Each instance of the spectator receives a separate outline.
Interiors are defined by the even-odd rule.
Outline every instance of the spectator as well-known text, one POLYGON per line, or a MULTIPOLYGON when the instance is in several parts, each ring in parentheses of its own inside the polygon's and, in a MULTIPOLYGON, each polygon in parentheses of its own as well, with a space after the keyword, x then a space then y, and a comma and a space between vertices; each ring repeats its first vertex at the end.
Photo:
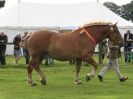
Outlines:
POLYGON ((7 35, 4 34, 4 32, 1 32, 0 35, 0 64, 2 65, 6 65, 5 53, 6 51, 6 45, 8 41, 8 39, 7 35))
POLYGON ((45 65, 54 64, 54 59, 53 59, 47 55, 47 56, 44 57, 45 61, 45 65))
POLYGON ((30 55, 28 50, 27 43, 28 38, 26 38, 28 34, 27 30, 25 33, 24 31, 24 35, 22 37, 22 43, 24 44, 21 44, 23 50, 23 54, 25 58, 26 65, 28 65, 30 60, 30 55))
POLYGON ((76 63, 75 59, 73 59, 69 61, 69 64, 72 65, 76 63))
POLYGON ((130 31, 129 29, 124 35, 124 47, 125 61, 126 63, 131 62, 131 57, 130 59, 132 47, 132 43, 128 41, 130 41, 133 40, 133 35, 130 31))
POLYGON ((99 72, 98 77, 100 81, 103 81, 103 77, 106 71, 112 68, 113 68, 118 76, 118 77, 120 81, 121 82, 122 82, 128 79, 128 77, 124 77, 121 73, 119 67, 118 60, 119 54, 118 56, 120 47, 115 45, 112 41, 109 40, 108 43, 109 49, 110 51, 108 56, 109 60, 109 61, 105 67, 104 65, 104 68, 99 72))
POLYGON ((21 34, 19 32, 19 34, 15 36, 13 41, 14 47, 14 51, 15 61, 12 62, 17 65, 18 65, 18 61, 21 59, 22 53, 20 45, 21 39, 21 34))

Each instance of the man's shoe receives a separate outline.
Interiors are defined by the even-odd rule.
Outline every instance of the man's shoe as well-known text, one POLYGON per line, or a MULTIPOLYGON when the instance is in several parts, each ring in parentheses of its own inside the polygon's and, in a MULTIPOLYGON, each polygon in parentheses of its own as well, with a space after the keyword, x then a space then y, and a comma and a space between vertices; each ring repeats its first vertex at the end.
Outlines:
POLYGON ((127 77, 123 77, 119 79, 121 83, 122 82, 123 82, 127 80, 129 78, 127 77))
POLYGON ((100 75, 98 75, 99 80, 102 82, 103 81, 103 77, 100 75))

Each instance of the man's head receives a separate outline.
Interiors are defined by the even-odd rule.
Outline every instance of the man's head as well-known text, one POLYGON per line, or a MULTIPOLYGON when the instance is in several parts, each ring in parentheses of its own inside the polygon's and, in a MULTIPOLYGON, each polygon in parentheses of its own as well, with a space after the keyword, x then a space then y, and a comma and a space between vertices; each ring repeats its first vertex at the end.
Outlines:
POLYGON ((130 30, 127 30, 127 33, 130 33, 130 30))
POLYGON ((4 32, 0 32, 0 35, 3 36, 4 34, 4 32))

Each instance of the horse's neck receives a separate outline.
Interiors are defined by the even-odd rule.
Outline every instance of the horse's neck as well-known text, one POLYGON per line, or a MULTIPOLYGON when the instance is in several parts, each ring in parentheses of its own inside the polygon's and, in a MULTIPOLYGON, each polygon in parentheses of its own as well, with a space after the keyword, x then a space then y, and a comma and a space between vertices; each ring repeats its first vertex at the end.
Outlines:
POLYGON ((107 28, 103 27, 96 27, 98 28, 93 28, 91 29, 92 33, 91 31, 92 35, 96 41, 98 43, 102 41, 102 40, 106 38, 106 34, 107 28))

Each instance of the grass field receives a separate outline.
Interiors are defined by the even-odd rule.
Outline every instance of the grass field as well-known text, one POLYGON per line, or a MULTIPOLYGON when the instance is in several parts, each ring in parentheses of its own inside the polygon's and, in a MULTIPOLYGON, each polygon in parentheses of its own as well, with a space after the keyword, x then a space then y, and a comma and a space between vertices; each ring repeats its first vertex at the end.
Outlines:
MULTIPOLYGON (((121 72, 125 75, 129 77, 129 79, 125 82, 119 82, 118 78, 113 70, 109 71, 105 76, 104 78, 104 82, 100 82, 96 75, 91 81, 87 82, 86 83, 85 77, 87 73, 91 71, 92 66, 82 66, 81 71, 81 79, 83 83, 82 85, 77 85, 73 84, 73 82, 75 67, 67 62, 60 62, 56 61, 54 65, 51 65, 47 66, 41 65, 41 68, 46 75, 47 77, 47 84, 48 85, 44 86, 40 83, 39 76, 34 70, 33 73, 33 78, 36 83, 37 81, 37 86, 31 86, 27 85, 26 81, 27 71, 26 73, 26 68, 24 64, 24 59, 20 60, 20 65, 16 66, 11 64, 13 60, 13 57, 9 56, 7 58, 7 65, 2 68, 0 68, 0 99, 133 99, 133 63, 126 64, 121 61, 120 64, 121 72)), ((99 66, 98 72, 103 66, 99 66)), ((104 64, 106 64, 106 60, 105 59, 104 64)))

